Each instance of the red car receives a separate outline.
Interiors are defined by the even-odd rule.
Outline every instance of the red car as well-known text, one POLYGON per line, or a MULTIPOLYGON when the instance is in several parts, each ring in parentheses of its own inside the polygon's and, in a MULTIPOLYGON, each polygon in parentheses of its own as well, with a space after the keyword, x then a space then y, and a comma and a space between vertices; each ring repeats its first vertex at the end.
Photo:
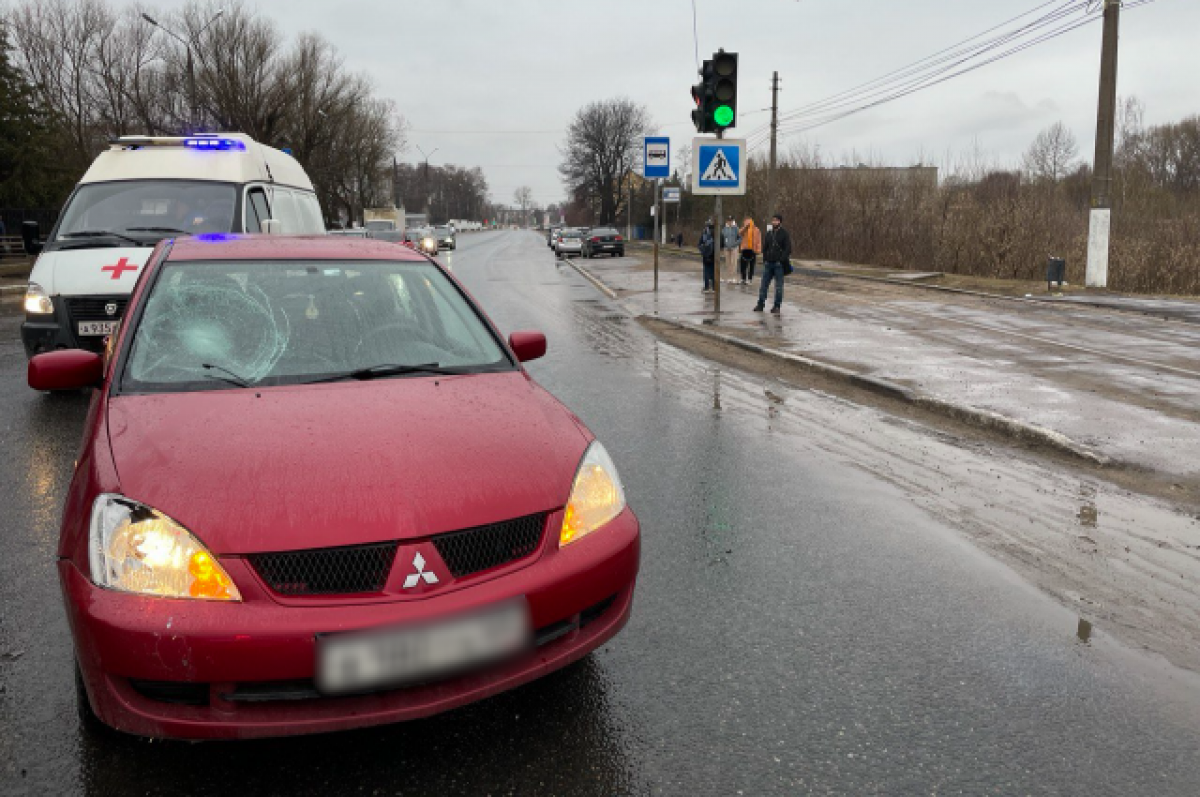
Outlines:
POLYGON ((75 646, 79 708, 84 721, 139 735, 196 739, 260 737, 339 730, 428 716, 516 687, 578 660, 615 635, 630 617, 641 535, 611 459, 579 419, 530 378, 520 363, 544 355, 547 341, 539 332, 514 332, 506 343, 456 279, 428 258, 396 245, 360 239, 209 236, 161 243, 144 269, 122 325, 105 356, 71 349, 44 353, 29 362, 28 383, 43 391, 96 388, 61 527, 59 574, 75 646))

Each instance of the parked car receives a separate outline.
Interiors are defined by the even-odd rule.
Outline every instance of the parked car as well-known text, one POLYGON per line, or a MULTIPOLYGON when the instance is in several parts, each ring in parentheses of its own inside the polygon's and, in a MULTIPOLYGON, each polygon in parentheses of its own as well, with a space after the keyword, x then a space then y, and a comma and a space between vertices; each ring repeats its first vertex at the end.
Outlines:
POLYGON ((585 258, 592 258, 600 254, 623 257, 625 252, 625 246, 623 238, 615 228, 598 227, 591 229, 583 239, 582 254, 585 258))
POLYGON ((129 295, 156 244, 164 238, 193 235, 216 237, 233 232, 325 233, 324 217, 309 177, 293 157, 240 133, 169 137, 127 136, 116 139, 96 158, 66 202, 56 224, 44 242, 34 221, 26 231, 32 253, 38 255, 29 278, 21 335, 27 356, 60 348, 82 348, 99 352, 124 315, 129 295))
POLYGON ((582 252, 583 238, 583 232, 578 228, 564 228, 556 241, 555 250, 557 256, 561 257, 569 253, 578 254, 582 252))
POLYGON ((546 354, 541 332, 513 332, 506 341, 458 282, 431 258, 379 241, 324 236, 206 241, 183 239, 153 251, 108 355, 73 348, 40 354, 29 362, 28 383, 38 390, 97 389, 63 512, 57 566, 74 643, 77 705, 86 726, 152 737, 241 738, 325 732, 429 716, 519 686, 576 661, 616 635, 629 619, 639 562, 640 531, 609 453, 572 413, 532 380, 521 364, 546 354))
POLYGON ((563 227, 556 225, 550 227, 547 232, 547 244, 548 248, 554 248, 556 237, 563 227))

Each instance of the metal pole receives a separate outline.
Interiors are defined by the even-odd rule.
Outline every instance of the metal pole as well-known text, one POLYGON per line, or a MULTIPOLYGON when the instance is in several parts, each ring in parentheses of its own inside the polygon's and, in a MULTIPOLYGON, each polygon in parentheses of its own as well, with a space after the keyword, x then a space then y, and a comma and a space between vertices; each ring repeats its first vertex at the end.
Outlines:
MULTIPOLYGON (((715 198, 714 223, 714 233, 716 237, 714 244, 716 259, 714 263, 714 312, 719 314, 721 310, 721 282, 720 277, 723 254, 720 245, 722 237, 723 219, 722 196, 718 193, 715 198)), ((724 130, 717 130, 717 140, 723 139, 724 130)))
POLYGON ((1119 39, 1120 0, 1105 0, 1103 39, 1092 195, 1089 229, 1088 256, 1085 281, 1088 288, 1103 288, 1107 286, 1110 244, 1112 194, 1112 166, 1115 144, 1115 117, 1119 39))
POLYGON ((659 248, 660 206, 661 180, 657 180, 655 184, 654 240, 653 248, 654 258, 654 291, 657 292, 659 287, 659 248))
POLYGON ((632 209, 633 181, 632 172, 630 172, 628 180, 627 205, 627 233, 626 237, 627 241, 632 240, 632 209))
POLYGON ((778 106, 779 77, 777 71, 774 71, 772 81, 772 114, 770 126, 770 139, 767 205, 766 212, 770 214, 777 212, 775 205, 775 187, 777 152, 778 106))

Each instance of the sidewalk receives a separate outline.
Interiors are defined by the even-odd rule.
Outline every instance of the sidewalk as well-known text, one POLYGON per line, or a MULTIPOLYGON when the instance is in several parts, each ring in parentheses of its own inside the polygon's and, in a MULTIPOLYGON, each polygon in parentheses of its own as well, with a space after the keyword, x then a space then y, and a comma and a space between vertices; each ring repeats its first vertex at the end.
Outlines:
MULTIPOLYGON (((660 292, 653 293, 650 254, 634 250, 627 258, 575 261, 614 291, 632 314, 662 319, 707 334, 725 335, 785 356, 808 359, 898 387, 915 399, 930 401, 941 408, 1012 423, 1012 429, 1039 429, 1101 462, 1156 474, 1182 502, 1200 506, 1200 341, 1200 325, 1132 312, 1107 310, 1070 301, 1024 302, 839 277, 822 270, 789 276, 782 317, 752 312, 759 288, 722 284, 722 314, 713 313, 713 297, 702 295, 698 260, 665 252, 660 259, 660 292)), ((1171 301, 1176 312, 1200 314, 1200 304, 1171 301)))

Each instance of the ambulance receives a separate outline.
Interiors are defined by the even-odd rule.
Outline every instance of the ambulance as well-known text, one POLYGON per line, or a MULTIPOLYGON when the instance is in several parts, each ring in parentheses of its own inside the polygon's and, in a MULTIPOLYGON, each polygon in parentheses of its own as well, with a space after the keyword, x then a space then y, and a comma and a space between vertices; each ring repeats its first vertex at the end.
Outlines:
POLYGON ((311 181, 299 163, 286 152, 262 145, 244 134, 209 134, 180 137, 125 136, 114 140, 96 159, 68 199, 52 231, 44 240, 32 221, 23 230, 27 250, 37 255, 26 294, 22 338, 28 358, 53 349, 76 348, 101 352, 107 339, 117 328, 133 288, 155 245, 164 238, 191 236, 218 238, 234 233, 324 234, 323 216, 311 181))

